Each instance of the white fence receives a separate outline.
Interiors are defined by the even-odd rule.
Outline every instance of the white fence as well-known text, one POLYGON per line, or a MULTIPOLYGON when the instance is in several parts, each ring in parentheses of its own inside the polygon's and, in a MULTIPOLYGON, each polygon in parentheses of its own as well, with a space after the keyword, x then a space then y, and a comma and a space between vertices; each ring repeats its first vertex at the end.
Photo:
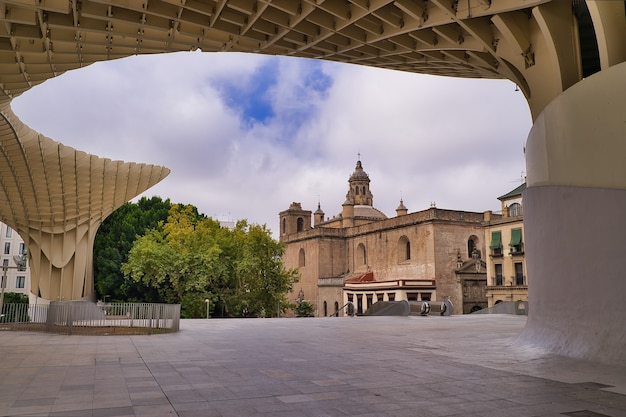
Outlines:
POLYGON ((73 301, 69 302, 52 302, 48 305, 5 304, 2 309, 2 315, 0 319, 0 330, 16 330, 39 331, 67 334, 96 335, 129 334, 147 334, 175 332, 179 330, 180 318, 180 305, 149 303, 113 303, 97 304, 85 301, 73 301))

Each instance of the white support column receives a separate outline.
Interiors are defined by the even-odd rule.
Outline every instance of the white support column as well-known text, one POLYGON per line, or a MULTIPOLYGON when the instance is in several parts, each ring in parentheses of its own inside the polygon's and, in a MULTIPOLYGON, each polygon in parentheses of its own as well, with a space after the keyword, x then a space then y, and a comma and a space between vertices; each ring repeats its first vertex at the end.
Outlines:
POLYGON ((542 346, 556 353, 612 363, 626 364, 626 331, 626 260, 625 254, 626 226, 626 62, 593 75, 568 89, 547 106, 535 122, 527 142, 527 188, 524 195, 524 212, 527 264, 529 280, 529 322, 520 337, 524 340, 542 346))

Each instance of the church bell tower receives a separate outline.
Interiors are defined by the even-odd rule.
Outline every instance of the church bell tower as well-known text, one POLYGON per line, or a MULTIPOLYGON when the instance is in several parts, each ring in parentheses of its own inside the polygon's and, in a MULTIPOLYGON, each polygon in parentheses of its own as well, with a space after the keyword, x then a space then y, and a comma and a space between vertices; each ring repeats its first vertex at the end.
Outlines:
POLYGON ((288 209, 279 213, 280 221, 280 240, 281 240, 288 235, 311 229, 311 211, 302 209, 301 203, 297 202, 293 202, 288 209))
POLYGON ((350 201, 355 205, 360 205, 373 206, 373 196, 369 188, 370 180, 368 174, 363 169, 362 164, 359 157, 354 171, 349 179, 349 190, 346 196, 346 201, 350 201))

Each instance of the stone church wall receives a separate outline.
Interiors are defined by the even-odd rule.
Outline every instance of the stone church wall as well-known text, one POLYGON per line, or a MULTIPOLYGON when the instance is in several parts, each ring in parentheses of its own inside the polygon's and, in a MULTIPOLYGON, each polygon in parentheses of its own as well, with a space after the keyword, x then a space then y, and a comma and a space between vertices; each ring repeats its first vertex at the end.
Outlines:
POLYGON ((455 313, 462 313, 463 300, 462 287, 454 272, 457 267, 457 250, 460 251, 463 261, 472 258, 468 254, 468 240, 472 238, 476 240, 477 246, 483 255, 484 253, 483 228, 479 225, 461 225, 453 223, 447 223, 443 222, 436 225, 437 232, 434 244, 435 261, 437 274, 436 276, 437 294, 440 301, 442 301, 449 297, 455 309, 455 313))

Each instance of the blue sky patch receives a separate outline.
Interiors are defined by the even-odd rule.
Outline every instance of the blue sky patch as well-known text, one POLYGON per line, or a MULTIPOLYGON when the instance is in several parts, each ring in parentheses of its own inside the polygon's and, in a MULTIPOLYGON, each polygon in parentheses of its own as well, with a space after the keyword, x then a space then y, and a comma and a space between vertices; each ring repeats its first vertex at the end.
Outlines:
POLYGON ((281 90, 279 82, 284 84, 285 80, 280 80, 284 64, 279 57, 273 57, 259 67, 245 80, 232 79, 226 78, 214 81, 215 85, 226 105, 240 114, 244 128, 249 129, 258 124, 269 124, 271 120, 279 119, 286 124, 285 128, 286 132, 293 133, 310 114, 332 85, 332 79, 322 71, 322 63, 312 60, 301 60, 298 69, 299 73, 294 82, 289 83, 288 90, 281 90))
POLYGON ((322 62, 318 60, 307 60, 307 69, 309 70, 306 75, 304 87, 310 89, 325 96, 326 91, 332 86, 332 78, 328 75, 322 71, 322 62))
POLYGON ((272 105, 271 96, 268 92, 278 81, 276 66, 271 60, 257 69, 248 81, 244 82, 236 79, 225 79, 217 80, 216 86, 226 106, 240 113, 244 124, 248 126, 252 126, 256 123, 265 123, 275 116, 274 110, 272 105))

